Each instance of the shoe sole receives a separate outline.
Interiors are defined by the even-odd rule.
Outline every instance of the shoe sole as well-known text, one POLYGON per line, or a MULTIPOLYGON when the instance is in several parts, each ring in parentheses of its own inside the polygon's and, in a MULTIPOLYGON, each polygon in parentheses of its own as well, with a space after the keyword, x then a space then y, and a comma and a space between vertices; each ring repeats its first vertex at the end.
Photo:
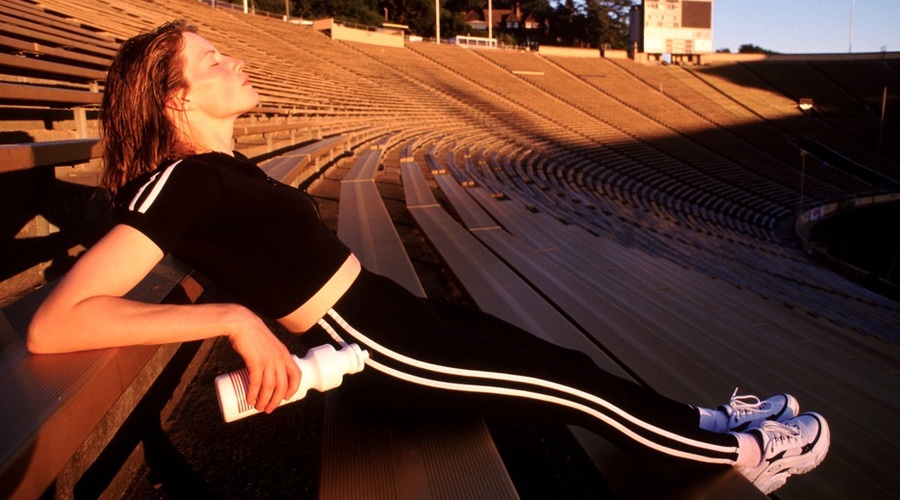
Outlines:
MULTIPOLYGON (((816 468, 824 459, 830 447, 830 430, 826 421, 818 413, 809 412, 802 415, 812 416, 817 420, 820 426, 820 433, 810 453, 791 458, 783 459, 773 464, 772 467, 778 466, 780 470, 776 472, 762 484, 754 482, 755 485, 767 495, 784 485, 790 476, 796 474, 804 474, 816 468)), ((771 467, 759 475, 770 474, 771 467)))

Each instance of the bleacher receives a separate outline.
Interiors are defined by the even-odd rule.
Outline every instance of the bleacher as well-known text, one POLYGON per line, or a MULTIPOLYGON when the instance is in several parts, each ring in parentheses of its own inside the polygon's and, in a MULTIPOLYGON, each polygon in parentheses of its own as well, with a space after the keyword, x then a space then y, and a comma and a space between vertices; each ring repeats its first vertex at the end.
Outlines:
MULTIPOLYGON (((621 245, 530 211, 516 201, 499 201, 481 188, 466 189, 437 180, 458 213, 473 211, 455 205, 478 203, 500 224, 486 229, 484 222, 467 223, 473 237, 482 241, 510 268, 579 326, 582 331, 595 333, 594 340, 634 377, 667 394, 690 400, 712 400, 728 383, 754 373, 752 384, 773 387, 795 376, 811 387, 798 387, 802 400, 823 410, 835 427, 853 435, 854 411, 847 411, 846 401, 834 396, 833 390, 847 397, 860 387, 838 388, 821 370, 832 373, 839 380, 866 369, 857 363, 842 361, 845 355, 873 363, 877 342, 852 355, 855 334, 840 325, 794 311, 777 303, 664 260, 624 249, 621 245), (790 350, 773 352, 773 344, 802 345, 810 352, 802 356, 790 350), (826 336, 829 342, 816 342, 826 336)), ((433 228, 436 214, 419 223, 464 282, 468 279, 473 294, 504 278, 489 255, 452 262, 465 238, 457 231, 445 237, 446 228, 433 228), (471 278, 459 268, 490 268, 486 276, 471 278)), ((880 486, 866 485, 868 472, 847 470, 846 464, 826 463, 837 479, 831 485, 823 478, 792 491, 801 497, 842 496, 831 488, 863 489, 881 497, 880 486)), ((512 321, 538 328, 521 315, 535 310, 534 305, 494 306, 489 303, 499 297, 525 298, 528 294, 505 285, 506 294, 490 288, 480 305, 512 321)), ((636 486, 641 480, 619 469, 613 477, 606 473, 615 466, 607 455, 597 457, 598 467, 629 496, 643 497, 647 493, 636 486)), ((879 452, 872 448, 832 453, 874 457, 894 447, 888 444, 879 452)), ((684 492, 670 484, 664 495, 696 495, 698 491, 684 492)), ((855 378, 851 385, 869 377, 878 378, 877 372, 855 378)), ((641 476, 648 474, 646 464, 632 473, 641 476)), ((418 199, 410 209, 419 218, 418 199)), ((778 494, 789 496, 792 483, 778 494)), ((738 495, 739 488, 728 489, 728 496, 738 495)), ((565 330, 557 326, 544 331, 555 333, 565 330)), ((585 435, 586 446, 597 446, 585 435)), ((429 211, 441 210, 428 202, 429 211)), ((472 215, 461 220, 477 220, 472 215)))
MULTIPOLYGON (((122 349, 33 358, 24 350, 24 335, 30 315, 50 286, 5 307, 2 318, 3 349, 2 370, 8 382, 3 390, 9 401, 26 401, 20 405, 4 405, 2 496, 38 497, 50 484, 59 491, 70 491, 75 481, 130 419, 143 397, 161 385, 172 384, 161 375, 173 369, 184 371, 192 358, 202 361, 210 343, 122 349)), ((59 206, 70 202, 61 191, 70 175, 90 184, 97 181, 95 161, 99 154, 97 137, 96 112, 105 68, 117 46, 117 41, 23 2, 15 2, 4 15, 2 46, 13 53, 1 54, 4 79, 2 101, 7 118, 21 116, 29 121, 14 122, 3 129, 20 126, 29 133, 10 133, 6 141, 21 140, 0 146, 0 157, 6 200, 18 199, 10 193, 21 183, 34 190, 39 199, 19 206, 10 205, 10 219, 37 207, 37 216, 20 232, 20 236, 61 246, 56 252, 78 253, 80 246, 62 247, 84 235, 54 237, 63 230, 57 229, 59 206), (75 174, 55 172, 60 166, 74 166, 75 174), (41 127, 28 127, 31 122, 41 123, 41 127)), ((265 158, 284 149, 307 144, 292 151, 291 168, 272 169, 272 177, 299 184, 343 154, 381 132, 375 127, 352 118, 323 124, 312 117, 303 120, 263 103, 258 111, 243 119, 235 131, 239 150, 252 157, 265 158)), ((195 301, 210 295, 197 276, 180 263, 167 258, 130 295, 144 301, 195 301)), ((16 258, 27 269, 12 269, 20 275, 42 272, 48 264, 16 258)))
MULTIPOLYGON (((338 233, 371 269, 390 275, 422 296, 425 291, 395 229, 399 213, 409 216, 473 303, 550 340, 588 352, 603 366, 674 397, 701 404, 720 403, 737 384, 750 394, 790 390, 804 407, 826 414, 834 432, 831 457, 808 477, 792 479, 779 498, 888 498, 900 489, 895 472, 900 442, 887 431, 899 406, 897 383, 899 305, 829 272, 785 241, 801 190, 807 203, 830 202, 884 189, 836 169, 806 168, 802 188, 800 153, 788 139, 809 136, 890 178, 900 178, 892 140, 879 157, 871 139, 874 80, 896 81, 892 62, 859 64, 852 77, 828 63, 737 64, 695 68, 657 66, 420 44, 403 49, 335 42, 309 28, 187 0, 156 3, 133 0, 4 0, 0 29, 0 192, 4 248, 21 249, 26 239, 54 248, 31 257, 20 250, 2 278, 8 290, 0 323, 5 401, 26 401, 26 405, 4 405, 0 494, 34 498, 47 491, 66 497, 129 426, 147 393, 173 394, 173 401, 152 411, 167 415, 215 347, 213 342, 41 357, 27 355, 22 341, 29 314, 49 286, 18 298, 64 268, 95 236, 103 219, 82 228, 67 212, 83 210, 85 201, 71 201, 73 186, 96 187, 98 146, 96 118, 106 66, 122 39, 177 17, 185 17, 224 52, 244 59, 262 102, 236 126, 236 149, 263 162, 272 176, 299 187, 340 166, 338 233), (819 116, 804 115, 795 105, 814 88, 819 116), (406 203, 389 203, 383 192, 388 182, 402 183, 406 203)), ((369 495, 398 498, 512 498, 518 495, 483 421, 385 424, 345 414, 336 394, 324 399, 320 488, 309 496, 360 496, 353 479, 369 477, 369 495)), ((570 430, 618 497, 759 497, 757 490, 730 469, 639 463, 588 432, 570 430)), ((215 285, 168 258, 132 293, 146 301, 215 300, 215 285)), ((896 122, 885 127, 886 139, 896 138, 896 122)), ((228 458, 207 465, 229 471, 228 458)))
MULTIPOLYGON (((463 498, 474 492, 479 496, 495 498, 518 498, 482 419, 473 419, 466 421, 393 424, 367 420, 341 411, 340 397, 333 393, 327 395, 320 491, 319 498, 347 498, 356 496, 418 498, 430 496, 433 489, 441 498, 463 498), (410 480, 410 474, 421 474, 421 479, 410 480)), ((392 143, 389 136, 358 156, 340 182, 340 202, 337 233, 368 269, 393 279, 418 296, 426 295, 376 186, 376 172, 382 167, 384 148, 392 143)))

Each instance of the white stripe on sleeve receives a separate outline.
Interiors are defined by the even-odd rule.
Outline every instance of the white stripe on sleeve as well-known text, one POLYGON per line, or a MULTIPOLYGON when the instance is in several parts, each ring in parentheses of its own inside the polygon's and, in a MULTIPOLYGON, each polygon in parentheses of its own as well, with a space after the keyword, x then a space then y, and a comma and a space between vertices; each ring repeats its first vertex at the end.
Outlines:
POLYGON ((136 205, 142 196, 144 192, 149 186, 153 186, 150 192, 137 209, 138 212, 143 214, 150 208, 155 200, 158 196, 175 167, 182 161, 180 159, 169 166, 161 173, 154 174, 140 189, 135 196, 129 206, 129 210, 134 211, 136 205))

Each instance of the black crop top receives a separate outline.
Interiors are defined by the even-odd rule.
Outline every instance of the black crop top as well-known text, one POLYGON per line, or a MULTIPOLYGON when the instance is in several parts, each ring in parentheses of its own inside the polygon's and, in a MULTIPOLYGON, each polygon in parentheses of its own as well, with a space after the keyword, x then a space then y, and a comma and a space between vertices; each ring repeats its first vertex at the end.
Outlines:
POLYGON ((165 252, 170 252, 226 288, 251 307, 274 318, 280 318, 294 311, 315 294, 334 274, 350 255, 350 250, 322 223, 315 200, 304 192, 271 179, 256 165, 237 153, 235 157, 220 153, 208 153, 165 164, 155 172, 138 177, 124 186, 117 197, 122 223, 132 226, 147 236, 165 252))

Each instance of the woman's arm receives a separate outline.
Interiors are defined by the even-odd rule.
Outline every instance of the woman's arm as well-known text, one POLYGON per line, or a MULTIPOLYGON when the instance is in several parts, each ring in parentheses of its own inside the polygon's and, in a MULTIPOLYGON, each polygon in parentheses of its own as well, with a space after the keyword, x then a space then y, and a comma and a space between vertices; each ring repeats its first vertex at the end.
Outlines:
POLYGON ((162 259, 163 253, 149 238, 130 226, 118 225, 81 257, 37 310, 29 328, 27 346, 32 353, 54 353, 133 345, 190 341, 218 336, 227 336, 250 370, 249 402, 262 411, 272 411, 282 399, 292 396, 299 385, 300 374, 287 349, 265 325, 260 318, 244 307, 236 304, 210 304, 188 305, 148 304, 121 298, 130 290, 162 259))

